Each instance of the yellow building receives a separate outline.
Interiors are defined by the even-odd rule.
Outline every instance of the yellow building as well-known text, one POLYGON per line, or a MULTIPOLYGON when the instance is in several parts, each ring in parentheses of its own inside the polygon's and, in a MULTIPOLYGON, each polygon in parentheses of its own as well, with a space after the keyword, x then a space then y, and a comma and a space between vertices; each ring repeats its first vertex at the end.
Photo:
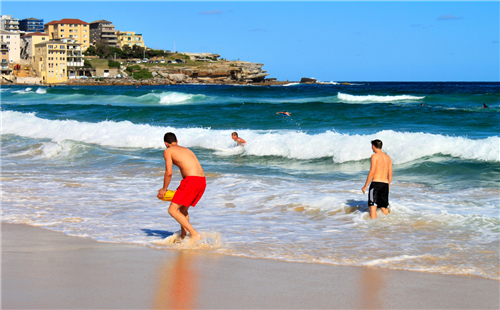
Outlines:
POLYGON ((136 34, 135 32, 125 31, 117 31, 118 40, 118 44, 122 49, 124 46, 128 46, 131 48, 135 45, 137 45, 141 47, 145 47, 143 39, 142 34, 136 34))
POLYGON ((68 81, 67 70, 67 42, 52 40, 47 42, 40 43, 35 45, 35 59, 34 66, 38 76, 42 79, 42 83, 48 84, 61 83, 68 81))
POLYGON ((85 22, 78 19, 63 19, 59 21, 52 21, 44 25, 44 32, 48 34, 51 40, 67 38, 74 39, 76 42, 81 44, 83 51, 85 51, 90 45, 90 33, 89 24, 85 22))

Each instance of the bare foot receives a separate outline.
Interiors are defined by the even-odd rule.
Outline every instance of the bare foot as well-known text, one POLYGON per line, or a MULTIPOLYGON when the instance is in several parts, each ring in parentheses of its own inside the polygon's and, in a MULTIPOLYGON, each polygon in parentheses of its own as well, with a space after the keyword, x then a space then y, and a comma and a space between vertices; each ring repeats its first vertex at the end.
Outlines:
POLYGON ((202 240, 202 236, 199 234, 195 234, 197 235, 191 236, 191 238, 189 240, 189 244, 193 244, 200 240, 202 240))

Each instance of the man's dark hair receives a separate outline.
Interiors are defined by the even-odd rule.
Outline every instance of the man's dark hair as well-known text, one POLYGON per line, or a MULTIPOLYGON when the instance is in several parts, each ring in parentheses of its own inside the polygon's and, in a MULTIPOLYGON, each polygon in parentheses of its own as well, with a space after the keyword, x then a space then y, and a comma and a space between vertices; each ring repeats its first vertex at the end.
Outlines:
POLYGON ((372 140, 371 143, 374 147, 378 149, 382 149, 382 146, 383 144, 381 140, 375 139, 377 140, 372 140))
POLYGON ((166 142, 170 144, 174 142, 177 142, 177 139, 174 133, 170 132, 169 132, 164 135, 164 142, 166 142))
POLYGON ((238 137, 238 136, 237 132, 233 132, 232 135, 234 135, 238 137))

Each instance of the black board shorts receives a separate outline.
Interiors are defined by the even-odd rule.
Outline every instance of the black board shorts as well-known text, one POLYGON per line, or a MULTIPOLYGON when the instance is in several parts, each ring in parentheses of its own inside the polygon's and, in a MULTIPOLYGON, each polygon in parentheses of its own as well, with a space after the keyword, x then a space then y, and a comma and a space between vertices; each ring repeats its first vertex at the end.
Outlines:
POLYGON ((372 182, 369 188, 368 197, 368 206, 372 206, 376 205, 378 209, 379 208, 387 208, 389 204, 389 199, 388 201, 389 193, 389 185, 388 183, 378 182, 372 182))

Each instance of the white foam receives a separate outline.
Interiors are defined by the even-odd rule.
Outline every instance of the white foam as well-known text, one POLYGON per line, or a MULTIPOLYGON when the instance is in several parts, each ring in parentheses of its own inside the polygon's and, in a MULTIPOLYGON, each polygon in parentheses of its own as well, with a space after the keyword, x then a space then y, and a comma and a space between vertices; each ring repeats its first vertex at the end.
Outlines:
POLYGON ((46 89, 44 88, 38 88, 36 91, 36 93, 41 94, 45 94, 46 93, 46 89))
POLYGON ((387 102, 402 101, 406 101, 411 100, 409 101, 421 100, 425 98, 425 96, 400 95, 390 96, 366 95, 354 95, 346 94, 339 92, 337 96, 339 100, 350 102, 361 103, 387 102))
POLYGON ((417 256, 413 255, 400 255, 402 256, 390 257, 382 259, 376 259, 368 261, 362 264, 362 265, 369 266, 378 266, 395 262, 399 262, 418 258, 425 256, 426 255, 421 255, 417 256))
POLYGON ((159 98, 159 103, 163 105, 172 105, 191 102, 194 99, 198 97, 204 97, 204 95, 196 95, 177 92, 165 92, 157 94, 153 94, 155 97, 159 98))
MULTIPOLYGON (((370 140, 381 139, 384 143, 384 149, 392 158, 396 165, 435 155, 446 155, 471 160, 500 162, 500 138, 496 136, 483 139, 471 139, 463 137, 453 137, 435 134, 398 132, 387 130, 368 135, 350 135, 329 131, 317 134, 309 134, 302 132, 286 130, 275 131, 267 130, 241 130, 240 134, 247 142, 244 148, 244 155, 265 156, 277 156, 298 159, 330 158, 337 163, 368 159, 372 154, 370 140)), ((50 120, 39 118, 33 113, 23 113, 3 110, 1 117, 3 125, 2 134, 13 134, 25 137, 50 139, 55 142, 69 140, 106 146, 141 148, 165 148, 162 139, 165 132, 175 132, 182 145, 188 147, 197 147, 216 150, 218 148, 226 149, 234 146, 234 142, 230 137, 232 130, 213 130, 206 128, 174 128, 169 126, 161 127, 148 125, 134 124, 128 121, 117 122, 107 121, 96 123, 79 122, 72 120, 50 120)))

